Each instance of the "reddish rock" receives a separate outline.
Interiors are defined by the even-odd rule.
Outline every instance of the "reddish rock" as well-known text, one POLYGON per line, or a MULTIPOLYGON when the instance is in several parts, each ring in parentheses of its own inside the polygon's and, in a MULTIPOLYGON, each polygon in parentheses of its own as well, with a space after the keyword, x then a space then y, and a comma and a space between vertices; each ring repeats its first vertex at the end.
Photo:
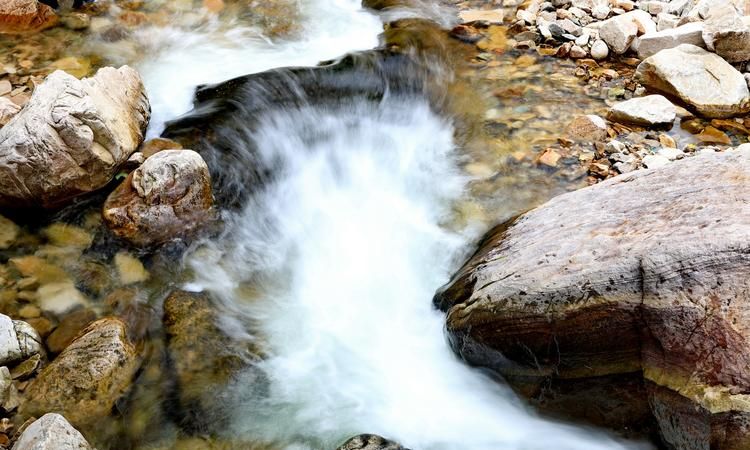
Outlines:
POLYGON ((172 239, 188 237, 209 222, 213 216, 213 200, 210 176, 207 165, 197 152, 189 150, 173 150, 159 152, 148 158, 141 166, 128 176, 106 200, 103 210, 104 221, 113 233, 137 246, 151 246, 161 244, 172 239))
POLYGON ((642 422, 645 407, 664 440, 675 448, 733 450, 750 448, 750 371, 750 250, 747 237, 750 209, 750 150, 737 150, 686 158, 658 169, 633 172, 557 198, 488 234, 478 251, 436 296, 436 305, 448 311, 447 328, 453 348, 470 363, 497 370, 517 389, 544 406, 553 397, 558 408, 582 417, 586 410, 610 411, 597 421, 621 429, 637 425, 623 421, 622 407, 601 408, 602 401, 629 406, 634 420, 642 422), (620 392, 606 393, 600 381, 616 379, 645 380, 649 388, 628 389, 637 397, 626 401, 620 392))
POLYGON ((58 22, 58 17, 52 8, 35 0, 4 0, 0 2, 0 33, 15 34, 37 32, 55 26, 58 22))

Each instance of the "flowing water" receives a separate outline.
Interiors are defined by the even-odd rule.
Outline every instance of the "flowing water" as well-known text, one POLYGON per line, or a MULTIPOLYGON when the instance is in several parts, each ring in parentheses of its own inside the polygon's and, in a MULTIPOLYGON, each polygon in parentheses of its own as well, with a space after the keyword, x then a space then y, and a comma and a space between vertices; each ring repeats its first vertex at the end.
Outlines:
MULTIPOLYGON (((486 224, 456 218, 457 205, 471 199, 473 177, 466 173, 467 156, 457 144, 453 120, 437 112, 423 96, 393 94, 377 102, 360 99, 343 99, 335 106, 314 104, 268 113, 254 129, 253 139, 262 159, 282 162, 266 187, 251 197, 242 209, 223 213, 227 228, 221 236, 198 244, 185 258, 194 276, 181 287, 190 290, 204 290, 221 300, 228 315, 225 322, 254 323, 254 331, 265 343, 268 357, 256 366, 269 381, 261 396, 249 384, 237 383, 229 387, 232 400, 224 406, 231 419, 223 433, 226 438, 268 444, 271 448, 332 449, 353 434, 378 433, 416 450, 616 449, 640 447, 595 430, 537 418, 503 383, 465 365, 455 357, 444 339, 444 315, 432 308, 431 297, 462 261, 486 224)), ((362 9, 357 0, 301 0, 295 3, 295 31, 281 38, 268 35, 262 27, 234 20, 201 19, 187 13, 172 25, 142 27, 122 43, 99 42, 92 47, 108 55, 108 61, 134 64, 143 75, 154 110, 149 135, 159 135, 165 122, 189 110, 194 86, 283 66, 310 65, 353 51, 376 47, 382 28, 381 18, 362 9)), ((425 14, 447 26, 446 10, 422 1, 422 7, 389 12, 384 19, 425 14)), ((247 142, 231 143, 236 152, 248 151, 247 142)), ((235 333, 238 339, 246 338, 244 331, 235 333)))
MULTIPOLYGON (((252 387, 236 385, 238 402, 226 406, 234 411, 231 432, 288 448, 332 448, 351 435, 368 432, 382 434, 417 449, 588 449, 628 447, 600 433, 545 421, 528 412, 508 389, 457 360, 443 338, 443 314, 433 309, 430 301, 435 289, 445 281, 476 235, 471 231, 454 232, 443 226, 451 220, 452 206, 464 193, 468 178, 460 171, 451 121, 434 113, 424 98, 393 96, 377 104, 357 99, 335 108, 316 106, 278 112, 263 118, 253 137, 263 159, 283 161, 270 186, 240 212, 228 216, 229 230, 222 239, 207 243, 189 260, 197 278, 186 287, 208 290, 257 322, 271 355, 259 365, 271 383, 263 398, 245 395, 252 387), (255 288, 251 297, 245 299, 243 286, 252 279, 255 288)), ((256 39, 239 48, 220 47, 203 39, 198 51, 184 39, 168 50, 166 60, 156 59, 142 66, 159 118, 172 116, 183 107, 188 86, 282 65, 307 64, 353 49, 371 47, 380 28, 351 1, 317 2, 308 5, 315 25, 304 41, 276 48, 256 39)), ((237 152, 246 151, 241 141, 231 143, 237 152)))

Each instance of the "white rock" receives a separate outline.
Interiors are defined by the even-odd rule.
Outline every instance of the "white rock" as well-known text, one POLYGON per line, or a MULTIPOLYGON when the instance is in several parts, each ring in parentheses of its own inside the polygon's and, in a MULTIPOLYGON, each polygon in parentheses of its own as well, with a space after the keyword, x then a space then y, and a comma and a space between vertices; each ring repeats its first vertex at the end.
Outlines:
POLYGON ((680 19, 679 17, 669 13, 662 13, 657 16, 656 20, 657 22, 657 31, 661 31, 669 29, 676 28, 678 25, 680 19))
POLYGON ((673 123, 676 117, 676 110, 673 104, 663 96, 659 95, 649 95, 649 96, 633 98, 619 103, 615 105, 610 109, 608 118, 613 121, 649 126, 671 124, 673 123))
POLYGON ((578 8, 587 12, 591 12, 594 7, 594 0, 572 0, 571 5, 574 7, 578 8))
POLYGON ((635 39, 640 34, 644 34, 656 31, 656 25, 651 18, 650 14, 641 10, 635 10, 609 19, 601 23, 601 27, 599 31, 600 38, 605 41, 611 50, 617 54, 623 54, 628 50, 635 39))
POLYGON ((42 341, 35 329, 25 322, 12 320, 8 316, 0 314, 0 365, 5 365, 20 361, 43 351, 42 341))
POLYGON ((628 50, 638 34, 638 27, 634 21, 625 15, 621 15, 612 18, 602 23, 599 33, 600 38, 604 41, 613 52, 617 54, 623 54, 628 50))
POLYGON ((594 7, 592 11, 592 16, 597 19, 602 20, 606 19, 609 15, 611 11, 610 7, 605 4, 599 4, 594 7))
POLYGON ((636 79, 649 89, 677 97, 695 108, 700 113, 709 118, 724 118, 750 111, 750 94, 747 83, 742 74, 719 56, 693 45, 684 44, 674 48, 664 50, 642 61, 636 72, 636 79))
POLYGON ((118 167, 134 152, 141 142, 150 114, 149 105, 141 79, 135 70, 125 66, 118 69, 102 68, 92 77, 79 80, 63 71, 55 71, 35 90, 28 104, 0 130, 0 206, 57 207, 73 197, 99 189, 109 183, 118 167))
POLYGON ((54 413, 49 413, 44 415, 26 428, 14 446, 12 450, 94 450, 83 436, 61 415, 54 413))
POLYGON ((599 60, 605 59, 609 53, 609 49, 606 43, 601 40, 597 40, 592 44, 591 49, 591 55, 594 59, 599 60))
POLYGON ((0 364, 5 365, 22 359, 22 354, 13 322, 11 318, 5 315, 0 314, 0 364))
POLYGON ((708 49, 715 52, 729 62, 738 62, 750 60, 750 27, 745 23, 740 15, 733 6, 726 4, 726 5, 712 9, 708 13, 702 33, 702 37, 708 49))
POLYGON ((0 97, 0 126, 6 125, 14 116, 20 112, 21 107, 16 104, 6 97, 0 97))
POLYGON ((575 44, 582 47, 587 45, 588 44, 590 39, 590 35, 585 33, 579 37, 575 40, 575 44))
POLYGON ((700 22, 694 22, 674 28, 656 32, 648 33, 638 38, 636 48, 639 57, 642 59, 652 56, 662 50, 676 47, 682 44, 691 44, 700 47, 704 47, 703 32, 704 23, 700 22))
POLYGON ((23 360, 33 355, 42 353, 44 351, 42 340, 36 330, 28 323, 18 320, 13 320, 14 325, 22 357, 23 360))
POLYGON ((669 159, 663 156, 659 155, 648 155, 642 159, 643 165, 650 169, 653 169, 667 165, 670 161, 669 159))
POLYGON ((681 150, 675 148, 663 147, 657 151, 657 155, 662 156, 666 158, 671 161, 673 161, 685 155, 681 150))
POLYGON ((668 13, 676 15, 681 16, 685 10, 687 10, 692 3, 692 0, 671 0, 669 4, 668 13))

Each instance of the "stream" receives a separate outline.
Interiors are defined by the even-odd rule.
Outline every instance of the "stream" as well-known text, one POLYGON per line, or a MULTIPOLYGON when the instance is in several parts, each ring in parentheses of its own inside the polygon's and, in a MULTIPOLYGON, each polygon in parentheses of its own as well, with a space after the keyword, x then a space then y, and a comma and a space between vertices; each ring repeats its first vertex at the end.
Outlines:
MULTIPOLYGON (((465 193, 468 177, 459 170, 451 121, 434 113, 423 98, 393 95, 376 104, 356 98, 335 107, 315 106, 285 110, 263 117, 254 137, 262 159, 283 161, 270 186, 240 211, 228 216, 229 228, 224 238, 206 243, 188 259, 197 277, 187 288, 209 291, 258 324, 271 354, 260 366, 270 382, 268 395, 260 399, 246 393, 251 388, 237 384, 230 432, 291 449, 331 449, 355 433, 379 433, 413 448, 426 450, 577 449, 629 448, 601 433, 541 420, 523 407, 510 390, 460 362, 444 342, 442 313, 433 309, 430 300, 437 286, 443 283, 477 236, 469 229, 452 231, 443 226, 450 219, 451 205, 465 193), (242 286, 254 279, 254 295, 244 296, 242 286)), ((197 47, 185 43, 194 39, 176 39, 164 57, 145 62, 141 67, 154 101, 156 124, 183 108, 193 85, 284 65, 306 65, 354 50, 372 47, 381 28, 377 18, 359 9, 355 1, 314 1, 307 4, 305 41, 273 46, 253 38, 230 47, 221 45, 222 40, 199 38, 197 47), (187 74, 175 81, 174 72, 187 74)), ((235 151, 242 152, 243 142, 234 142, 235 151)))
MULTIPOLYGON (((514 138, 492 140, 491 152, 474 152, 460 143, 454 118, 437 108, 421 93, 386 92, 379 100, 343 97, 333 104, 309 104, 272 108, 252 126, 252 143, 259 165, 272 160, 276 169, 264 187, 249 194, 241 208, 223 210, 224 232, 192 245, 184 256, 184 273, 170 281, 156 273, 149 287, 166 280, 187 291, 206 292, 221 303, 223 329, 239 340, 262 341, 267 356, 226 388, 223 415, 229 417, 220 439, 258 444, 258 448, 332 450, 351 436, 374 432, 414 450, 575 450, 650 448, 644 444, 624 441, 600 430, 539 417, 497 378, 465 365, 449 348, 444 335, 444 314, 432 306, 433 293, 450 277, 488 226, 541 202, 555 193, 580 185, 580 180, 553 180, 541 170, 506 175, 515 169, 496 165, 500 155, 532 142, 518 124, 514 138), (252 385, 258 372, 263 374, 264 389, 252 385)), ((239 18, 212 17, 190 10, 171 16, 165 24, 140 27, 123 41, 93 40, 73 52, 101 55, 107 64, 132 64, 142 75, 153 108, 148 137, 159 136, 168 122, 191 110, 195 87, 281 67, 308 66, 379 46, 384 22, 401 17, 427 17, 449 27, 451 9, 422 1, 418 7, 390 10, 380 16, 361 7, 359 0, 301 0, 289 2, 296 15, 269 25, 239 18)), ((528 104, 494 108, 492 114, 545 122, 550 136, 559 128, 560 116, 538 112, 553 103, 540 94, 528 104)), ((174 448, 175 431, 165 425, 163 431, 130 437, 130 449, 174 448)), ((496 79, 524 80, 537 74, 500 66, 496 79)), ((600 100, 580 99, 565 105, 569 113, 603 106, 600 100)), ((238 139, 229 143, 238 156, 250 153, 249 142, 238 139)), ((557 87, 576 83, 575 78, 555 74, 557 87)), ((163 395, 154 392, 133 403, 135 408, 163 395)), ((100 448, 125 448, 110 440, 100 448)), ((154 288, 152 298, 163 298, 163 289, 154 288)))

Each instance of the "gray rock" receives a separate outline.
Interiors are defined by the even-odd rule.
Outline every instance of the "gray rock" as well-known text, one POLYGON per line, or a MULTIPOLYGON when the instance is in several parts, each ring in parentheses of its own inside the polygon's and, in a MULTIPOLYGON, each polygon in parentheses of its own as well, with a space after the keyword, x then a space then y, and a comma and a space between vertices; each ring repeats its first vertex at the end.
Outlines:
POLYGON ((750 28, 745 24, 740 15, 733 6, 727 4, 722 6, 711 9, 702 32, 702 37, 708 49, 715 52, 729 62, 738 62, 750 60, 750 28))
POLYGON ((649 95, 649 96, 633 98, 619 103, 613 106, 609 111, 608 118, 613 121, 648 126, 672 124, 676 117, 676 109, 672 103, 664 97, 660 95, 649 95))
POLYGON ((110 181, 118 168, 136 149, 141 142, 150 115, 149 106, 140 77, 133 69, 126 66, 119 69, 101 68, 94 77, 79 80, 63 71, 56 71, 37 87, 25 108, 0 129, 0 206, 13 207, 57 207, 74 197, 101 188, 110 181))
POLYGON ((747 112, 750 108, 750 93, 743 75, 720 57, 694 45, 684 44, 674 48, 664 50, 644 60, 638 67, 635 78, 649 89, 679 98, 705 116, 713 118, 723 118, 747 112))
POLYGON ((645 34, 637 39, 637 43, 634 47, 638 54, 639 58, 644 59, 654 55, 662 50, 676 47, 682 44, 691 44, 700 47, 705 47, 703 35, 704 24, 701 22, 692 22, 678 27, 645 34))
POLYGON ((60 414, 53 413, 49 413, 44 415, 26 428, 14 446, 12 450, 94 450, 83 436, 60 414))
POLYGON ((408 450, 399 444, 376 435, 368 434, 364 434, 353 437, 337 448, 336 450, 408 450))

